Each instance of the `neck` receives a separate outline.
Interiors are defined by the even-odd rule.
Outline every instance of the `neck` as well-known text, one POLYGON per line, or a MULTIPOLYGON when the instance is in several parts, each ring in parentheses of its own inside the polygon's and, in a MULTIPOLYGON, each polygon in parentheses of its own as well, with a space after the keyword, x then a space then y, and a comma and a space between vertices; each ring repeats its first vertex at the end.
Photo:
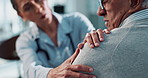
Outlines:
POLYGON ((46 23, 43 23, 37 26, 39 27, 48 35, 56 46, 58 46, 57 39, 57 34, 58 24, 58 20, 52 15, 50 20, 52 20, 46 23))
MULTIPOLYGON (((120 22, 121 23, 128 17, 134 13, 135 13, 141 10, 145 9, 146 8, 139 7, 139 8, 132 10, 128 10, 130 11, 126 12, 126 15, 125 13, 120 22)), ((120 24, 119 23, 119 25, 120 25, 120 24)))
POLYGON ((56 16, 51 15, 51 18, 49 18, 49 21, 44 23, 38 24, 38 25, 43 31, 47 33, 52 34, 56 32, 57 32, 58 24, 58 20, 54 17, 56 16))

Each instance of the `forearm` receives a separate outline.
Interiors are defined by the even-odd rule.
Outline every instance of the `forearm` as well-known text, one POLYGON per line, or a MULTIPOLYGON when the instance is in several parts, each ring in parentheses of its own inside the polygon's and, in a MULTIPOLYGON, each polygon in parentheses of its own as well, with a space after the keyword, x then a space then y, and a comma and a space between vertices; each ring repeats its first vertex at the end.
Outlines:
POLYGON ((48 72, 53 68, 50 68, 44 67, 40 65, 35 65, 37 64, 33 63, 29 65, 23 64, 24 72, 24 78, 47 78, 48 72))

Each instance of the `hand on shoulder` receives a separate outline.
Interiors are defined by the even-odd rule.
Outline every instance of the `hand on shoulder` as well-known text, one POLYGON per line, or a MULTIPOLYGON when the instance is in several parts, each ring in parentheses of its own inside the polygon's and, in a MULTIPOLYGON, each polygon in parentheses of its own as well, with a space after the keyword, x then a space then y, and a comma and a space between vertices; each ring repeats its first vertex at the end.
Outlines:
POLYGON ((80 73, 81 72, 93 72, 93 68, 90 67, 85 65, 72 65, 73 62, 79 53, 80 49, 76 49, 75 53, 63 63, 59 66, 49 71, 48 76, 47 78, 96 78, 96 76, 88 74, 80 73))
POLYGON ((86 35, 83 42, 78 44, 78 48, 81 49, 82 49, 85 43, 87 42, 88 43, 90 48, 92 48, 100 46, 100 42, 102 42, 106 39, 104 39, 104 34, 110 34, 110 30, 106 29, 102 30, 100 29, 96 29, 98 30, 94 30, 91 32, 86 34, 86 35))

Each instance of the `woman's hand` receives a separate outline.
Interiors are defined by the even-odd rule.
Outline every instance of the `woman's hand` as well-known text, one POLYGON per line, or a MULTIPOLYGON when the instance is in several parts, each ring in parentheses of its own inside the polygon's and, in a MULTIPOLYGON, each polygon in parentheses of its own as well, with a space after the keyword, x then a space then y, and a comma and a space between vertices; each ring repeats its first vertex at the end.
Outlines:
POLYGON ((91 67, 84 65, 72 65, 73 60, 74 61, 78 54, 80 50, 78 48, 73 55, 64 62, 64 63, 57 67, 49 71, 48 77, 46 78, 96 78, 96 76, 88 74, 86 74, 78 72, 78 71, 85 72, 93 72, 93 69, 91 67))
POLYGON ((89 46, 92 48, 100 46, 100 42, 103 42, 104 40, 104 32, 106 34, 110 34, 110 31, 107 29, 103 30, 99 29, 97 30, 95 30, 89 33, 87 33, 85 37, 83 42, 78 44, 78 48, 82 49, 85 43, 88 42, 89 46))

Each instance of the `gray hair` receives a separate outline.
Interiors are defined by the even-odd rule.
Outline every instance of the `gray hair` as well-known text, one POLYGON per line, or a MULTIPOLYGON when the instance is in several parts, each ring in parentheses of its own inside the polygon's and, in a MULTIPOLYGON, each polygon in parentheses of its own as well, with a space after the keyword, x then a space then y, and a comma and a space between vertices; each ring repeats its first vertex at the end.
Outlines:
POLYGON ((148 8, 148 0, 143 0, 142 6, 144 7, 142 8, 148 8))

